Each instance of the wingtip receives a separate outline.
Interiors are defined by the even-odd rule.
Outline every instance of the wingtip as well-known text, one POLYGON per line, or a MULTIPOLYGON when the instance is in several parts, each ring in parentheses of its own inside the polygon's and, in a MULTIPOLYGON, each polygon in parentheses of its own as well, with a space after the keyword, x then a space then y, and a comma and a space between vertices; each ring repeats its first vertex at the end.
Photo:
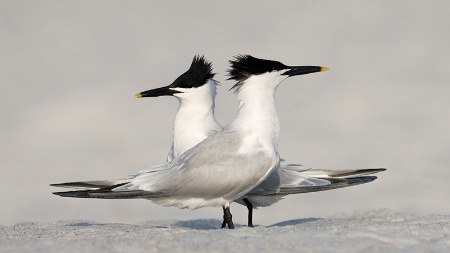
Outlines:
POLYGON ((64 193, 65 192, 52 192, 53 195, 55 195, 63 197, 64 193))
POLYGON ((52 194, 57 195, 63 197, 81 198, 88 198, 90 197, 89 194, 91 191, 89 190, 81 190, 79 191, 74 191, 56 192, 52 192, 52 194))

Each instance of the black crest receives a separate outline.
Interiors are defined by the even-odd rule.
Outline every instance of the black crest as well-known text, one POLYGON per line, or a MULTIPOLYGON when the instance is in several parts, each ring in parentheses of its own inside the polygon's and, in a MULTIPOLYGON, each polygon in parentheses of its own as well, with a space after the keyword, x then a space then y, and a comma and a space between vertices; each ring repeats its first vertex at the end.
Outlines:
POLYGON ((189 69, 175 80, 169 87, 172 88, 194 88, 199 87, 205 84, 208 79, 212 79, 216 73, 212 73, 212 63, 206 60, 203 56, 195 55, 193 59, 192 63, 189 69))
POLYGON ((236 88, 240 86, 246 79, 253 75, 257 75, 269 72, 282 70, 284 69, 288 69, 289 67, 280 62, 276 61, 262 59, 256 58, 250 55, 238 55, 234 57, 234 59, 229 61, 232 68, 227 71, 229 76, 228 80, 236 80, 237 82, 232 88, 236 88))

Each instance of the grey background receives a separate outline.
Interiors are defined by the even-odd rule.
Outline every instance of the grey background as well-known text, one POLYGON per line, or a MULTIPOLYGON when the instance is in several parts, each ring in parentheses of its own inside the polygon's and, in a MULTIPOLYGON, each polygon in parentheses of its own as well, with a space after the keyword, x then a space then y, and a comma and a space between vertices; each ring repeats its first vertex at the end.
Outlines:
MULTIPOLYGON (((286 160, 317 168, 346 169, 385 167, 389 170, 379 174, 379 180, 366 185, 327 192, 291 196, 274 206, 256 211, 254 223, 265 225, 292 219, 358 212, 381 208, 423 214, 450 212, 449 194, 450 126, 450 50, 448 1, 184 1, 2 1, 0 5, 0 187, 1 196, 0 224, 8 225, 25 221, 52 222, 60 220, 85 219, 106 222, 136 222, 146 220, 214 218, 221 219, 221 208, 208 208, 192 211, 161 207, 144 200, 100 200, 60 198, 51 194, 50 183, 123 177, 139 170, 164 161, 171 142, 172 123, 178 104, 175 98, 134 99, 134 93, 169 84, 188 68, 194 54, 203 54, 214 63, 216 78, 220 83, 216 114, 222 124, 230 122, 237 113, 237 102, 229 89, 233 83, 226 80, 225 71, 232 56, 243 53, 262 58, 278 60, 289 65, 322 65, 330 68, 329 72, 288 79, 278 88, 277 99, 281 124, 280 153, 286 160)), ((246 208, 232 204, 235 222, 246 223, 246 208)))

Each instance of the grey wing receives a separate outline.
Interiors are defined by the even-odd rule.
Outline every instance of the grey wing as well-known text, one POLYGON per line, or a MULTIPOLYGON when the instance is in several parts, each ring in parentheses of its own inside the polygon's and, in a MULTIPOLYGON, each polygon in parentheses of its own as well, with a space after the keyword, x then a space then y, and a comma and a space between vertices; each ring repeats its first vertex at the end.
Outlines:
POLYGON ((301 187, 306 186, 304 187, 314 186, 316 187, 329 185, 334 183, 329 179, 335 179, 356 178, 354 177, 364 176, 380 172, 386 170, 383 168, 369 169, 347 170, 326 170, 306 168, 302 170, 292 166, 287 166, 285 167, 280 167, 276 174, 272 173, 273 174, 272 178, 279 177, 279 188, 301 187))
MULTIPOLYGON (((378 177, 374 176, 357 176, 359 177, 339 178, 331 178, 321 179, 327 184, 309 185, 307 186, 303 185, 287 187, 279 187, 275 193, 269 193, 269 191, 261 192, 256 192, 252 190, 243 197, 251 198, 255 197, 278 196, 283 196, 293 194, 305 193, 323 191, 342 188, 367 183, 374 181, 378 177)), ((266 206, 272 204, 276 202, 271 203, 266 200, 267 204, 261 205, 262 204, 256 206, 266 206)), ((279 199, 275 200, 278 201, 279 199)))
POLYGON ((320 170, 312 169, 299 173, 303 175, 303 176, 329 182, 328 184, 322 185, 313 185, 306 187, 298 186, 300 187, 291 186, 286 184, 282 184, 277 194, 281 195, 302 193, 322 191, 335 189, 347 187, 367 183, 374 181, 378 177, 374 176, 366 176, 369 175, 387 170, 384 168, 377 168, 375 169, 344 170, 320 170))
POLYGON ((366 175, 377 173, 385 170, 384 168, 351 170, 327 170, 309 169, 297 171, 289 168, 291 167, 284 167, 271 173, 267 179, 262 182, 247 194, 249 196, 261 196, 275 194, 288 194, 310 192, 320 191, 346 187, 372 181, 376 179, 376 177, 367 177, 366 175), (356 179, 360 176, 361 180, 356 179))
POLYGON ((256 196, 270 195, 273 194, 278 193, 280 188, 293 187, 300 187, 321 186, 330 184, 329 180, 325 180, 320 178, 316 178, 304 175, 294 170, 290 170, 285 168, 283 169, 279 169, 274 171, 263 181, 257 186, 250 191, 247 195, 256 196))
POLYGON ((175 198, 201 198, 206 200, 217 198, 221 198, 233 200, 237 196, 241 196, 257 185, 260 181, 266 177, 268 173, 278 161, 273 161, 273 159, 265 154, 255 149, 253 155, 240 155, 239 150, 242 143, 242 139, 239 133, 229 131, 214 134, 192 148, 169 163, 168 169, 149 174, 145 173, 139 174, 127 184, 119 188, 126 190, 143 190, 153 192, 161 191, 175 198), (265 172, 259 168, 268 168, 265 172))
MULTIPOLYGON (((81 190, 74 190, 62 192, 53 192, 53 194, 58 195, 64 197, 87 198, 119 199, 144 198, 149 198, 153 199, 158 198, 167 197, 166 193, 160 192, 148 192, 140 190, 128 190, 116 192, 115 189, 120 187, 129 183, 131 179, 117 179, 115 180, 104 180, 86 181, 72 182, 56 184, 52 184, 49 186, 68 188, 83 189, 81 190)), ((155 166, 148 170, 148 174, 154 173, 162 170, 164 168, 160 168, 155 166)))
POLYGON ((314 192, 329 190, 347 187, 367 183, 374 181, 378 177, 374 176, 357 176, 359 177, 341 178, 331 178, 325 179, 331 183, 327 185, 318 186, 300 187, 281 187, 279 191, 275 195, 283 195, 303 193, 314 192))

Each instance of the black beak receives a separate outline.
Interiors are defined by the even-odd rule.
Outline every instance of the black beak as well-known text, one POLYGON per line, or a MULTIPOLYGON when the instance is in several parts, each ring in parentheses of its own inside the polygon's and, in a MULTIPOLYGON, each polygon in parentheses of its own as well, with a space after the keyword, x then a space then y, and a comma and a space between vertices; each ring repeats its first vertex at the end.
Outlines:
POLYGON ((329 68, 318 66, 292 66, 294 67, 290 67, 290 69, 284 73, 282 74, 284 75, 288 75, 289 77, 298 75, 302 75, 311 73, 327 71, 328 69, 329 68))
POLYGON ((182 93, 182 92, 171 89, 170 88, 169 86, 164 86, 166 87, 162 87, 145 91, 137 94, 135 96, 136 98, 149 97, 170 96, 172 96, 176 93, 182 93))

